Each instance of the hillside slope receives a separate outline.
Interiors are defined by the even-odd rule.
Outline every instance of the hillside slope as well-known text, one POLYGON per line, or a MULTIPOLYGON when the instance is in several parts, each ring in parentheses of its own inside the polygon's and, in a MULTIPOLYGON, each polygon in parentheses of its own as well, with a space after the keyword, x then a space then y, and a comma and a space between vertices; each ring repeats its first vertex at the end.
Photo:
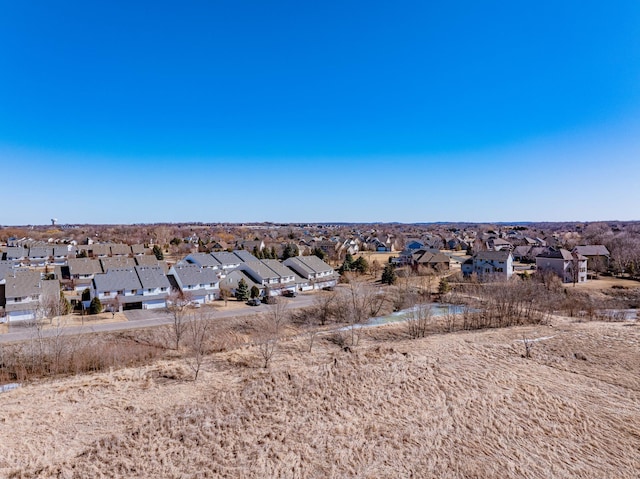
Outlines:
POLYGON ((260 369, 256 351, 249 348, 210 356, 198 382, 190 381, 182 363, 166 361, 147 367, 34 384, 0 395, 0 475, 11 477, 113 477, 372 478, 426 477, 443 478, 636 478, 640 465, 640 327, 626 323, 574 323, 557 321, 554 327, 545 326, 438 335, 421 340, 403 340, 399 325, 372 329, 351 353, 319 338, 310 354, 305 337, 283 343, 269 370, 260 369), (537 338, 531 359, 523 358, 522 336, 537 338))

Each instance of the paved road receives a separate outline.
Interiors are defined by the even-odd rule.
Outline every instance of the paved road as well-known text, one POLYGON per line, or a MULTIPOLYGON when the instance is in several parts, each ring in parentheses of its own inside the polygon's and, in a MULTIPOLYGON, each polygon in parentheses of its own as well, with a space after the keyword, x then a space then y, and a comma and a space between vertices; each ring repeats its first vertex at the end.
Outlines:
MULTIPOLYGON (((164 310, 138 310, 125 313, 128 320, 124 322, 89 324, 82 326, 76 326, 64 327, 62 332, 55 329, 42 329, 42 337, 52 337, 58 334, 70 335, 100 332, 109 332, 145 328, 167 325, 171 323, 171 316, 164 310)), ((18 323, 10 326, 9 332, 0 335, 0 343, 5 343, 25 341, 34 338, 36 333, 34 328, 18 323)), ((253 307, 247 306, 241 309, 234 309, 225 311, 213 310, 205 307, 193 311, 212 312, 214 318, 225 318, 246 316, 267 311, 270 305, 262 305, 253 307)), ((310 306, 313 302, 314 295, 319 293, 302 294, 294 298, 285 298, 291 309, 296 309, 310 306)))

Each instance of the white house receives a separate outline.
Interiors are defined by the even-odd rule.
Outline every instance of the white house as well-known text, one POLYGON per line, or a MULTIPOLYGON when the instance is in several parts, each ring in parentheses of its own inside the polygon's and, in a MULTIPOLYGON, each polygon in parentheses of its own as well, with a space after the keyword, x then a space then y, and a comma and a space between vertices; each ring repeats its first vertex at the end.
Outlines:
POLYGON ((508 280, 513 275, 513 258, 511 252, 507 250, 501 250, 499 251, 482 251, 475 254, 462 265, 462 273, 467 277, 474 273, 482 280, 508 280))
POLYGON ((581 283, 587 281, 587 258, 577 252, 570 252, 565 249, 548 248, 548 249, 536 257, 536 269, 540 272, 552 272, 559 276, 564 283, 573 283, 571 282, 581 283))
POLYGON ((153 309, 164 308, 167 306, 166 301, 170 293, 170 284, 168 279, 164 272, 163 268, 159 266, 136 266, 135 269, 142 288, 137 292, 141 295, 142 309, 153 309))
POLYGON ((238 268, 253 279, 253 281, 265 287, 269 295, 276 295, 281 294, 286 290, 296 291, 295 276, 293 272, 277 260, 270 259, 266 260, 260 260, 243 263, 238 268))
POLYGON ((190 297, 193 302, 201 304, 207 303, 216 300, 219 296, 219 286, 220 280, 215 270, 210 268, 202 268, 194 264, 178 264, 171 267, 169 274, 181 292, 190 297))
POLYGON ((313 254, 312 256, 299 256, 286 259, 282 264, 292 270, 297 274, 308 281, 312 285, 314 289, 321 289, 325 287, 334 287, 337 283, 337 275, 334 269, 325 262, 313 254))

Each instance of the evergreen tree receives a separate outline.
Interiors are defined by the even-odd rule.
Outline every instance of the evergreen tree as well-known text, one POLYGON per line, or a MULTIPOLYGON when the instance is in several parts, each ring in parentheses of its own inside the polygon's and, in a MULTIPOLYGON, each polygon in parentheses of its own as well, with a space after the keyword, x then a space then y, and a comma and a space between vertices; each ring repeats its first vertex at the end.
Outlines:
POLYGON ((312 252, 312 255, 314 255, 324 261, 326 257, 326 253, 320 248, 319 247, 315 247, 312 252))
POLYGON ((343 263, 339 269, 339 273, 341 274, 345 272, 348 272, 353 270, 353 265, 354 261, 352 255, 348 252, 345 257, 345 259, 343 263))
POLYGON ((369 264, 363 256, 360 256, 358 259, 353 262, 352 268, 357 272, 363 274, 367 272, 369 268, 369 264))
POLYGON ((272 246, 270 252, 270 259, 277 259, 278 256, 277 253, 275 246, 272 246))
POLYGON ((249 298, 249 289, 247 284, 245 280, 241 279, 238 284, 238 287, 236 288, 235 297, 240 301, 247 301, 249 298))
POLYGON ((250 297, 253 298, 258 298, 260 295, 260 289, 255 285, 251 287, 250 293, 250 297))
POLYGON ((100 300, 98 297, 94 297, 91 301, 89 309, 89 313, 92 314, 97 314, 101 312, 103 308, 100 300))
POLYGON ((283 251, 283 258, 281 259, 285 260, 291 257, 293 257, 298 256, 299 252, 298 248, 295 244, 289 243, 288 242, 283 251))
POLYGON ((152 251, 155 256, 157 259, 158 260, 163 260, 164 258, 163 252, 162 251, 160 247, 156 244, 155 246, 154 244, 152 251))
POLYGON ((71 312, 72 306, 71 308, 71 304, 69 301, 65 296, 62 290, 60 292, 60 313, 63 315, 69 314, 71 312))
POLYGON ((381 278, 382 283, 392 285, 397 281, 397 275, 395 271, 395 267, 391 264, 386 264, 382 274, 382 280, 381 278))
POLYGON ((442 278, 439 283, 438 289, 438 293, 441 294, 445 294, 449 292, 450 290, 450 286, 447 279, 446 278, 442 278))

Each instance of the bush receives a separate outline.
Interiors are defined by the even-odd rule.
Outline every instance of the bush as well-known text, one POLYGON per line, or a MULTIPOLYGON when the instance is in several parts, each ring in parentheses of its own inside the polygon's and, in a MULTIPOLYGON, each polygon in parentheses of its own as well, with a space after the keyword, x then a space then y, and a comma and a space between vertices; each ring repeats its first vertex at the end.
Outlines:
POLYGON ((101 312, 102 312, 103 308, 102 304, 99 298, 95 297, 91 300, 91 301, 89 309, 89 313, 92 314, 97 314, 101 312))

